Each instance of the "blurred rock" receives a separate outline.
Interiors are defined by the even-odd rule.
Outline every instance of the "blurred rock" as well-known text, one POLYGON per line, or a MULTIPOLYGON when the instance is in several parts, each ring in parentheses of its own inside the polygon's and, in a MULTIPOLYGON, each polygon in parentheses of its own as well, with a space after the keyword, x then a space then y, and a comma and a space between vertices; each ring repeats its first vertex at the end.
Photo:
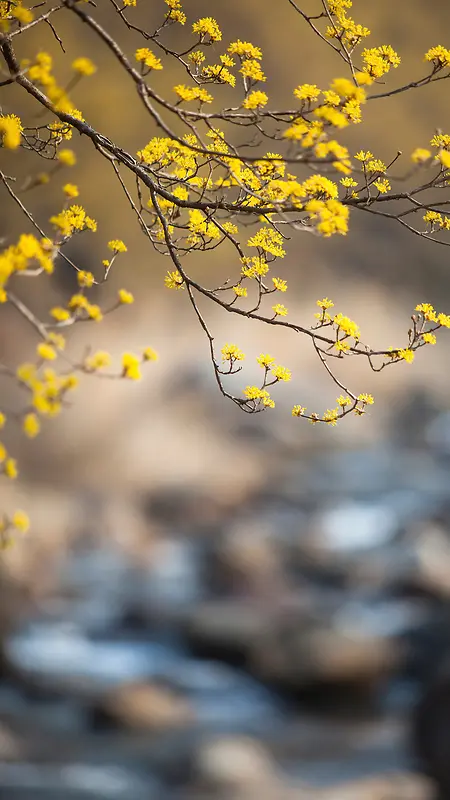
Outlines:
POLYGON ((397 521, 391 509, 380 502, 375 504, 355 502, 340 505, 319 514, 311 521, 310 544, 311 550, 333 558, 344 558, 379 548, 390 542, 397 532, 397 521))
POLYGON ((232 599, 219 601, 210 601, 199 604, 186 618, 184 628, 190 648, 198 655, 211 658, 222 658, 226 661, 245 662, 252 646, 267 626, 267 611, 258 604, 232 599))
POLYGON ((440 793, 440 800, 447 800, 450 796, 450 658, 448 654, 436 671, 434 677, 425 688, 422 696, 414 711, 412 722, 412 743, 420 764, 427 774, 435 781, 440 793))
POLYGON ((210 566, 209 585, 217 587, 228 594, 255 597, 270 597, 282 590, 286 582, 282 567, 280 543, 276 541, 274 532, 263 519, 244 519, 231 525, 214 546, 214 559, 210 566))
POLYGON ((259 682, 244 672, 216 661, 204 661, 185 658, 180 658, 171 669, 167 670, 161 677, 170 688, 174 688, 189 700, 194 708, 199 725, 213 731, 226 731, 230 730, 248 733, 258 733, 269 724, 274 730, 282 721, 282 705, 274 695, 259 682))
POLYGON ((145 576, 145 585, 142 592, 142 600, 145 607, 151 609, 152 615, 163 619, 186 609, 202 598, 201 557, 199 545, 194 541, 187 539, 164 538, 155 543, 152 552, 151 561, 145 576))
POLYGON ((309 795, 310 800, 433 800, 433 790, 429 781, 419 775, 411 773, 404 773, 373 777, 354 781, 344 784, 338 784, 325 790, 314 790, 309 795))
POLYGON ((412 550, 416 560, 416 579, 424 589, 428 589, 434 594, 448 599, 450 595, 450 537, 447 530, 443 526, 430 522, 424 524, 417 529, 413 538, 412 550))
POLYGON ((195 711, 186 699, 161 685, 144 683, 138 683, 120 686, 104 696, 95 708, 94 715, 94 722, 96 727, 110 724, 129 729, 140 730, 153 730, 157 731, 187 726, 195 721, 195 711))
POLYGON ((400 643, 387 638, 361 632, 356 636, 331 628, 323 623, 308 623, 294 619, 283 622, 262 634, 257 645, 252 648, 251 664, 255 673, 265 680, 274 681, 278 684, 295 690, 309 685, 322 683, 366 685, 369 689, 384 678, 389 672, 402 663, 403 654, 400 643))
POLYGON ((78 625, 70 622, 52 623, 47 622, 31 624, 15 633, 7 642, 6 654, 14 668, 28 679, 43 687, 49 687, 56 692, 66 692, 80 697, 96 695, 106 687, 146 678, 150 678, 168 668, 177 658, 175 651, 157 642, 126 640, 93 640, 87 637, 78 625))
POLYGON ((270 754, 262 744, 251 738, 235 736, 217 738, 203 744, 198 751, 196 759, 196 772, 199 783, 210 789, 221 790, 245 790, 249 792, 274 784, 276 777, 275 765, 270 754))
POLYGON ((131 797, 135 800, 162 800, 162 788, 158 781, 149 775, 144 777, 133 774, 132 770, 112 765, 100 766, 78 763, 69 763, 56 766, 49 764, 24 763, 2 765, 0 777, 0 793, 11 800, 66 800, 127 800, 131 797))

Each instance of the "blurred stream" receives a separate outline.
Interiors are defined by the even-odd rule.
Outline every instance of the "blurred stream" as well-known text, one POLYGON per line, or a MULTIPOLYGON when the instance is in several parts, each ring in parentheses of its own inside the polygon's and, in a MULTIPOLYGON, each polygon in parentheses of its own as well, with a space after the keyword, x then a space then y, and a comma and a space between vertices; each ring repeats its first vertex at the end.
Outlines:
MULTIPOLYGON (((362 784, 361 797, 385 796, 363 791, 364 782, 380 775, 407 775, 416 768, 408 744, 408 717, 425 681, 450 647, 448 600, 450 590, 449 417, 445 413, 431 422, 422 450, 391 449, 388 445, 307 458, 307 469, 297 455, 266 493, 246 500, 208 530, 193 536, 202 501, 184 508, 186 498, 176 490, 167 507, 181 519, 174 527, 163 504, 149 502, 147 512, 161 530, 150 558, 138 561, 113 539, 99 541, 94 532, 83 533, 57 564, 57 589, 8 637, 5 650, 14 674, 0 684, 0 786, 12 800, 114 798, 142 798, 233 797, 241 781, 248 798, 260 796, 251 775, 260 768, 252 746, 260 746, 269 772, 292 797, 334 797, 334 787, 362 784), (221 785, 221 750, 234 742, 245 763, 233 784, 221 785), (323 506, 324 487, 334 487, 323 506), (218 753, 207 748, 218 742, 218 753)), ((413 791, 397 797, 427 797, 413 791)), ((277 788, 266 796, 278 800, 277 788)))

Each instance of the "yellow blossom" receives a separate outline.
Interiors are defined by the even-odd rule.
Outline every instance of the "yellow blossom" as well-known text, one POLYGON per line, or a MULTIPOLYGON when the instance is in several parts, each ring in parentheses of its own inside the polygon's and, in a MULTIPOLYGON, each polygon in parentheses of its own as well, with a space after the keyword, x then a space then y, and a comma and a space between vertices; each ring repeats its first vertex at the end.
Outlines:
POLYGON ((324 310, 328 309, 334 306, 334 302, 327 298, 323 298, 322 300, 317 300, 315 304, 324 310))
POLYGON ((245 109, 254 110, 258 108, 262 108, 267 105, 268 99, 268 95, 264 92, 256 90, 248 95, 243 102, 242 105, 245 109))
POLYGON ((222 347, 221 351, 222 357, 222 361, 231 361, 229 362, 237 361, 241 361, 245 359, 245 354, 241 351, 237 345, 228 343, 222 347))
POLYGON ((261 355, 256 358, 258 364, 262 367, 266 369, 270 369, 274 364, 275 362, 275 358, 268 354, 259 354, 261 355))
POLYGON ((55 346, 59 350, 64 350, 66 342, 64 336, 59 333, 53 332, 49 332, 47 335, 48 342, 55 346))
POLYGON ((434 307, 429 303, 422 303, 415 306, 415 310, 423 314, 425 320, 430 321, 437 322, 438 320, 434 307))
POLYGON ((118 239, 114 240, 112 240, 108 242, 108 247, 113 251, 118 253, 121 252, 127 252, 127 248, 123 241, 118 239))
POLYGON ((73 184, 69 183, 68 183, 64 185, 63 190, 66 195, 70 198, 75 198, 79 196, 79 191, 77 186, 73 184))
POLYGON ((90 58, 84 57, 79 57, 72 62, 72 68, 78 73, 83 76, 90 76, 96 72, 97 68, 90 58))
POLYGON ((151 347, 146 347, 143 351, 143 360, 146 361, 157 361, 159 357, 157 352, 151 347))
POLYGON ((261 399, 262 394, 263 390, 258 387, 253 385, 248 385, 244 390, 244 395, 250 400, 257 400, 261 399))
POLYGON ((290 370, 280 365, 276 365, 278 366, 273 367, 271 371, 272 375, 278 380, 282 381, 287 382, 291 380, 292 374, 290 370))
POLYGON ((411 160, 415 163, 419 164, 423 163, 427 161, 431 158, 431 151, 425 148, 418 147, 411 153, 411 160))
POLYGON ((333 321, 339 330, 343 332, 347 336, 349 336, 357 340, 360 338, 360 333, 359 326, 353 321, 349 318, 345 316, 341 313, 340 313, 335 316, 333 321))
POLYGON ((272 281, 273 285, 275 289, 282 292, 286 292, 288 287, 287 282, 284 280, 273 276, 272 281))
POLYGON ((99 322, 103 320, 103 316, 102 312, 100 308, 97 304, 93 304, 87 303, 85 309, 90 319, 95 320, 93 321, 99 322))
POLYGON ((77 273, 77 278, 78 284, 82 287, 88 288, 92 287, 95 281, 94 275, 91 272, 80 270, 77 273))
POLYGON ((70 299, 68 303, 69 308, 75 310, 82 309, 86 309, 88 305, 88 301, 84 294, 77 293, 73 295, 70 299))
POLYGON ((111 357, 109 353, 105 351, 97 351, 97 352, 85 359, 84 366, 88 371, 95 371, 99 369, 103 369, 111 364, 111 357))
POLYGON ((26 533, 30 527, 30 523, 28 515, 24 511, 20 510, 16 510, 13 515, 11 521, 13 526, 22 533, 26 533))
POLYGON ((169 271, 164 280, 166 287, 170 289, 175 289, 177 290, 184 289, 184 280, 180 273, 176 270, 177 271, 169 271))
POLYGON ((367 405, 373 405, 374 403, 374 399, 372 395, 366 393, 362 393, 358 395, 358 400, 364 404, 367 405))
POLYGON ((292 409, 292 416, 294 417, 298 417, 303 416, 307 408, 300 405, 295 405, 292 409))
POLYGON ((119 302, 122 304, 130 304, 134 302, 134 299, 133 294, 124 289, 120 289, 118 293, 119 302))
POLYGON ((222 34, 216 20, 211 17, 204 17, 206 18, 201 18, 195 22, 192 26, 193 33, 199 34, 201 41, 207 40, 213 42, 220 41, 222 38, 222 34))
POLYGON ((274 312, 275 316, 287 316, 288 312, 288 309, 282 304, 277 303, 271 307, 274 312))
POLYGON ((286 251, 282 248, 283 238, 279 232, 272 228, 262 228, 246 242, 248 247, 257 247, 278 257, 284 257, 286 251))
POLYGON ((150 49, 143 47, 145 48, 138 48, 135 53, 136 60, 144 64, 147 68, 155 70, 162 70, 163 66, 160 59, 154 55, 154 53, 150 49))
POLYGON ((60 322, 68 320, 71 316, 69 311, 67 309, 60 307, 55 307, 51 309, 50 314, 55 320, 60 322))
POLYGON ((4 115, 0 115, 0 140, 3 146, 8 149, 16 149, 20 146, 22 132, 23 128, 22 127, 21 120, 14 114, 4 115))
POLYGON ((237 41, 231 43, 228 48, 228 52, 239 57, 247 59, 252 59, 261 60, 262 56, 262 52, 260 48, 256 46, 249 42, 242 41, 238 39, 237 41))
POLYGON ((7 477, 13 480, 18 477, 17 463, 15 459, 11 458, 7 458, 3 465, 4 473, 7 477))
POLYGON ((317 99, 321 93, 321 90, 315 85, 308 84, 304 84, 298 86, 294 91, 294 96, 300 100, 304 100, 313 101, 317 99))
POLYGON ((377 188, 380 193, 382 194, 386 193, 391 189, 391 185, 389 181, 389 180, 385 179, 379 179, 375 180, 373 184, 375 188, 377 188))
POLYGON ((74 166, 76 162, 76 157, 74 152, 70 149, 60 149, 57 153, 57 158, 59 162, 66 166, 74 166))
POLYGON ((169 10, 166 15, 166 18, 172 22, 177 22, 183 26, 186 22, 186 16, 182 10, 181 0, 165 0, 166 5, 169 6, 169 10))
POLYGON ((248 59, 243 62, 240 71, 244 77, 248 78, 253 81, 266 81, 266 77, 264 74, 258 61, 254 59, 248 59))
POLYGON ((444 67, 450 67, 450 50, 446 48, 445 49, 442 45, 438 45, 429 49, 425 55, 424 60, 426 61, 433 62, 441 68, 444 67))
POLYGON ((412 363, 415 355, 413 350, 409 348, 405 348, 407 349, 402 349, 398 350, 398 356, 403 359, 408 363, 412 363))
POLYGON ((28 413, 24 418, 22 427, 26 435, 30 438, 35 438, 39 434, 40 430, 40 423, 39 419, 35 413, 28 413))
POLYGON ((435 211, 429 210, 423 216, 423 220, 432 224, 433 225, 434 223, 441 224, 443 219, 441 214, 440 213, 435 211))
POLYGON ((336 408, 334 409, 328 409, 323 415, 323 421, 329 425, 334 426, 336 426, 338 418, 339 411, 340 410, 336 408))
POLYGON ((206 60, 206 56, 205 55, 201 50, 196 50, 198 51, 191 52, 188 57, 191 62, 199 66, 200 65, 206 60))
POLYGON ((194 100, 198 100, 202 103, 211 103, 213 99, 212 95, 202 88, 197 86, 193 87, 189 87, 183 84, 179 84, 174 87, 173 90, 178 96, 181 101, 189 102, 194 100))
POLYGON ((346 342, 341 340, 336 342, 335 342, 334 346, 337 351, 343 353, 348 352, 350 349, 350 345, 346 342))
POLYGON ((57 354, 54 348, 50 345, 44 342, 37 345, 36 351, 40 358, 51 361, 57 358, 57 354))
POLYGON ((132 380, 138 380, 141 378, 140 365, 141 361, 137 356, 131 353, 125 353, 122 357, 123 376, 132 380))
POLYGON ((367 170, 372 173, 379 172, 384 173, 386 170, 386 166, 382 160, 378 159, 370 159, 366 165, 367 170))
POLYGON ((437 320, 439 324, 440 325, 447 328, 450 328, 450 315, 442 314, 444 313, 439 313, 437 317, 437 320))
POLYGON ((13 17, 18 20, 20 24, 25 25, 31 22, 34 18, 33 14, 31 10, 22 6, 16 5, 11 11, 13 17))

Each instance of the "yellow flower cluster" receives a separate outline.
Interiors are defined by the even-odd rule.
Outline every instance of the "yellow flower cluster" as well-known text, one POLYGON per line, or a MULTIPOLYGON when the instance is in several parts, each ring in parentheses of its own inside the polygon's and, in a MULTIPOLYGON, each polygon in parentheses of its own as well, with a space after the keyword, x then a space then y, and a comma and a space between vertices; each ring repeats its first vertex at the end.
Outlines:
POLYGON ((275 407, 275 403, 271 397, 268 390, 252 385, 245 387, 244 393, 243 392, 248 401, 253 401, 255 408, 262 404, 263 407, 273 408, 275 407))
POLYGON ((221 235, 219 228, 200 211, 195 209, 189 211, 189 223, 188 227, 191 232, 191 236, 188 237, 188 244, 194 244, 201 240, 205 237, 209 239, 219 239, 221 235))
POLYGON ((255 90, 250 92, 243 102, 242 105, 245 109, 250 110, 255 110, 259 108, 262 108, 267 105, 268 101, 268 95, 262 91, 255 90))
POLYGON ((21 25, 26 25, 34 20, 34 16, 32 11, 22 5, 23 0, 17 0, 13 3, 6 0, 2 0, 0 3, 0 20, 1 30, 5 32, 9 31, 9 21, 16 21, 21 25))
POLYGON ((283 239, 280 233, 273 228, 263 227, 253 236, 248 239, 247 244, 248 247, 256 247, 261 250, 271 254, 276 257, 284 257, 285 251, 282 246, 283 239))
POLYGON ((79 57, 72 62, 72 67, 79 75, 84 76, 90 76, 96 72, 97 68, 90 58, 86 57, 79 57))
POLYGON ((424 58, 425 61, 432 62, 437 68, 450 67, 450 50, 439 45, 429 49, 425 55, 424 58))
POLYGON ((193 23, 192 27, 193 33, 199 33, 200 39, 203 43, 207 42, 216 42, 222 40, 222 34, 216 20, 211 17, 206 17, 200 19, 193 23))
POLYGON ((21 138, 23 129, 21 121, 19 117, 13 114, 7 115, 0 115, 0 141, 3 147, 10 149, 17 149, 21 142, 21 138))
MULTIPOLYGON (((34 64, 27 60, 22 61, 21 66, 23 69, 27 69, 27 76, 32 82, 37 83, 44 87, 45 93, 53 104, 56 111, 64 112, 81 119, 81 113, 75 108, 66 91, 60 86, 52 73, 53 65, 53 58, 48 52, 42 51, 37 54, 34 64)), ((91 74, 95 71, 95 67, 89 59, 80 59, 73 62, 73 68, 80 74, 91 74)))
POLYGON ((237 345, 228 343, 222 347, 221 351, 222 357, 222 361, 229 361, 232 363, 236 361, 241 361, 245 359, 245 354, 241 351, 237 345))
POLYGON ((181 101, 191 102, 192 101, 197 100, 201 103, 211 103, 213 99, 212 95, 204 88, 197 86, 189 87, 183 84, 179 84, 172 89, 178 96, 181 101))
POLYGON ((334 18, 331 25, 327 26, 326 31, 326 36, 332 39, 336 39, 344 45, 350 52, 360 43, 362 39, 370 35, 370 30, 364 26, 356 22, 348 15, 347 10, 353 6, 352 0, 329 0, 327 4, 330 13, 334 18))
POLYGON ((9 247, 0 253, 0 302, 6 302, 7 298, 6 290, 9 279, 16 273, 20 273, 37 266, 49 274, 53 272, 53 267, 54 251, 52 242, 47 239, 38 240, 33 234, 22 234, 16 244, 9 247))
POLYGON ((249 60, 262 60, 262 52, 260 48, 249 42, 238 40, 237 40, 229 44, 228 51, 231 55, 236 55, 242 59, 249 60))
POLYGON ((401 62, 400 58, 390 45, 383 45, 381 46, 363 50, 362 57, 364 64, 364 70, 371 78, 376 79, 380 78, 388 72, 392 67, 397 68, 401 62))
POLYGON ((86 213, 83 207, 78 205, 71 205, 68 209, 64 209, 59 214, 51 216, 50 221, 64 237, 70 237, 76 231, 90 230, 94 232, 97 230, 97 223, 90 217, 86 213))
POLYGON ((334 318, 334 323, 339 333, 343 333, 345 337, 350 337, 358 341, 360 337, 360 330, 358 325, 352 320, 348 317, 342 314, 343 313, 338 313, 334 318))
POLYGON ((258 60, 254 59, 248 59, 243 61, 240 71, 243 76, 248 79, 252 82, 259 82, 257 81, 265 82, 267 79, 264 73, 258 60))
POLYGON ((166 5, 170 8, 166 15, 166 19, 172 22, 177 22, 183 25, 185 24, 187 19, 185 14, 182 10, 181 0, 165 0, 166 5))
MULTIPOLYGON (((31 363, 23 363, 17 370, 17 378, 22 385, 31 391, 31 404, 40 415, 53 417, 60 413, 66 394, 78 386, 78 378, 75 374, 59 375, 52 369, 45 367, 45 357, 41 356, 42 362, 41 368, 31 363)), ((44 351, 45 355, 50 356, 50 349, 44 351)), ((49 344, 43 346, 50 348, 49 344)))
POLYGON ((180 273, 176 270, 177 271, 169 271, 164 280, 165 284, 167 288, 172 289, 180 290, 185 288, 184 280, 180 273))
POLYGON ((152 51, 148 48, 138 48, 135 53, 136 60, 144 65, 150 70, 162 70, 163 66, 160 59, 156 57, 152 51))
POLYGON ((217 83, 228 84, 234 87, 236 83, 236 79, 235 77, 224 64, 218 64, 214 65, 210 65, 203 68, 201 75, 202 80, 217 83))
POLYGON ((325 201, 316 199, 310 201, 305 205, 305 209, 310 215, 310 219, 316 220, 316 230, 326 238, 334 234, 345 235, 348 231, 349 208, 338 201, 331 199, 325 201))

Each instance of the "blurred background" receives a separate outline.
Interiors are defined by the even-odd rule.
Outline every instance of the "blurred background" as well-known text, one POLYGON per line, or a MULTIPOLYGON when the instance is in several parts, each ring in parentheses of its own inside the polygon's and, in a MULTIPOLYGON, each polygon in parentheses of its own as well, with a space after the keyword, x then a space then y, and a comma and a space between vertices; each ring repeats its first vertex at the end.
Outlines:
MULTIPOLYGON (((2 796, 16 800, 190 800, 304 800, 426 800, 433 789, 421 774, 411 746, 411 714, 437 666, 443 675, 450 643, 450 446, 449 343, 443 330, 436 347, 420 352, 412 366, 402 363, 375 375, 360 359, 349 360, 340 373, 356 392, 372 392, 376 402, 363 419, 349 419, 336 428, 314 427, 289 415, 294 402, 320 412, 334 405, 336 392, 308 342, 204 307, 218 345, 235 341, 251 359, 266 350, 292 370, 293 380, 275 392, 276 409, 248 416, 217 393, 206 341, 184 295, 164 289, 168 261, 154 253, 138 228, 109 165, 81 137, 73 136, 77 167, 59 170, 28 155, 2 157, 2 170, 23 180, 50 166, 51 182, 20 195, 39 223, 48 230, 48 218, 62 208, 62 185, 69 180, 80 187, 80 201, 99 224, 99 233, 77 237, 67 251, 79 266, 100 276, 108 239, 122 238, 129 247, 95 297, 104 308, 122 285, 136 294, 133 309, 121 308, 102 323, 69 328, 69 350, 76 358, 88 344, 114 354, 150 345, 161 355, 138 384, 84 378, 71 407, 31 442, 12 429, 4 442, 20 462, 20 480, 0 486, 1 508, 26 508, 32 519, 32 531, 1 556, 0 576, 0 785, 2 796)), ((351 216, 351 235, 324 240, 294 234, 283 267, 290 318, 310 325, 316 299, 326 295, 361 326, 362 340, 376 347, 403 346, 411 312, 420 301, 450 312, 447 250, 364 213, 351 216)), ((268 93, 278 107, 289 104, 293 87, 307 81, 323 86, 343 73, 341 61, 315 38, 287 2, 186 0, 189 23, 204 15, 216 16, 225 36, 217 54, 234 38, 247 39, 263 48, 268 93)), ((89 55, 100 69, 70 93, 90 123, 133 154, 157 133, 143 112, 124 73, 89 31, 64 10, 54 20, 67 52, 61 54, 50 29, 42 27, 16 40, 20 57, 46 49, 54 54, 59 83, 69 82, 73 57, 89 55)), ((402 149, 405 171, 413 148, 427 145, 436 128, 450 130, 445 83, 367 104, 363 123, 337 138, 354 152, 363 147, 388 162, 402 149)), ((404 60, 388 81, 390 89, 426 74, 422 55, 450 29, 450 6, 416 1, 368 4, 355 0, 354 17, 373 30, 367 46, 391 43, 404 60)), ((13 308, 1 307, 0 362, 12 366, 31 357, 37 341, 13 308)), ((39 315, 75 290, 75 277, 62 262, 52 278, 22 282, 20 294, 39 315)), ((190 271, 213 286, 235 270, 219 251, 191 258, 190 271)), ((143 40, 124 28, 111 5, 99 0, 96 14, 131 55, 143 40)), ((8 245, 24 230, 25 221, 2 189, 0 235, 8 245)), ((37 109, 13 86, 2 89, 3 113, 18 112, 31 125, 37 109)), ((133 14, 150 31, 163 16, 165 5, 143 1, 133 14)), ((181 75, 169 63, 154 77, 157 90, 168 95, 181 75)), ((189 37, 188 27, 169 31, 168 40, 180 49, 189 37)), ((20 401, 8 382, 0 388, 5 409, 20 401)))

